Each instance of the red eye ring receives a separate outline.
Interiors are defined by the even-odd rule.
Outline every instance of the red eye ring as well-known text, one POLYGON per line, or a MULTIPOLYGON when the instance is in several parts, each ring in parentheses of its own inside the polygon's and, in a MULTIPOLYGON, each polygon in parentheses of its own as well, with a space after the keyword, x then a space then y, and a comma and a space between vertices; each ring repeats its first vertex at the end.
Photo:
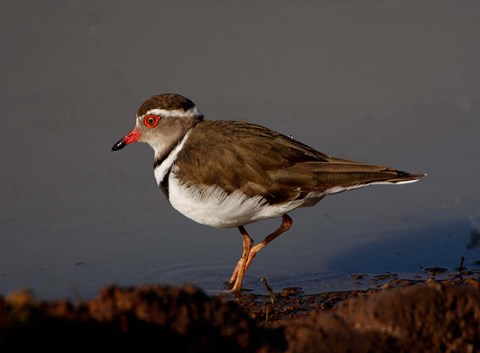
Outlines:
POLYGON ((149 128, 153 128, 157 126, 160 120, 158 116, 153 114, 149 114, 144 117, 144 125, 149 128))

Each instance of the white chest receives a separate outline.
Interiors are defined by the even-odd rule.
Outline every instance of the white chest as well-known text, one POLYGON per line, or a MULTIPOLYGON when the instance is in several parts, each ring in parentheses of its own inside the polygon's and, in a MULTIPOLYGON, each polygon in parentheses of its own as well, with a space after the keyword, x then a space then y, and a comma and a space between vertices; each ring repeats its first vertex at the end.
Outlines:
POLYGON ((242 192, 238 191, 229 194, 219 187, 211 186, 201 188, 189 187, 185 187, 176 177, 174 167, 169 176, 169 200, 173 207, 182 214, 198 223, 207 225, 218 228, 224 228, 235 227, 251 223, 262 219, 278 217, 299 206, 303 201, 296 201, 278 205, 269 205, 263 197, 259 196, 251 198, 242 192))

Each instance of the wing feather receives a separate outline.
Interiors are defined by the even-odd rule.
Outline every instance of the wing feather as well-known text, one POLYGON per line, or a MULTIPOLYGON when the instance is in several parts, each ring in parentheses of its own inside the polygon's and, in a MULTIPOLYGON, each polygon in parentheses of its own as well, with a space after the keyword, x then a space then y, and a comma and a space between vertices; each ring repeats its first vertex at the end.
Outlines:
POLYGON ((301 198, 312 192, 322 194, 333 188, 345 189, 368 185, 374 183, 398 183, 417 180, 424 174, 411 174, 391 168, 346 160, 328 156, 300 142, 261 126, 243 122, 227 121, 204 121, 196 125, 174 163, 179 167, 177 173, 180 178, 187 180, 192 184, 205 186, 218 185, 229 194, 239 189, 251 197, 260 195, 273 204, 281 203, 301 198))

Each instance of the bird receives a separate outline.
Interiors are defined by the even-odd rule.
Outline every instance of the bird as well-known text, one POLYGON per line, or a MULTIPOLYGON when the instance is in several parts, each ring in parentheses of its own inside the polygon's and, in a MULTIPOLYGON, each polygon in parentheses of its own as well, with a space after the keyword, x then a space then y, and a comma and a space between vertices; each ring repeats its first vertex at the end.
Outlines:
POLYGON ((290 229, 293 219, 287 214, 296 208, 314 206, 325 196, 376 184, 403 184, 415 182, 424 177, 426 173, 409 173, 389 167, 352 161, 329 156, 291 137, 257 124, 231 120, 207 120, 191 99, 175 93, 164 93, 149 97, 140 106, 136 114, 135 128, 113 145, 112 151, 117 151, 134 142, 148 143, 155 150, 153 167, 156 183, 173 208, 195 222, 217 228, 238 228, 242 237, 243 251, 228 282, 230 292, 241 292, 244 276, 258 252, 280 235, 290 229), (256 245, 244 225, 271 218, 281 218, 281 225, 256 245))

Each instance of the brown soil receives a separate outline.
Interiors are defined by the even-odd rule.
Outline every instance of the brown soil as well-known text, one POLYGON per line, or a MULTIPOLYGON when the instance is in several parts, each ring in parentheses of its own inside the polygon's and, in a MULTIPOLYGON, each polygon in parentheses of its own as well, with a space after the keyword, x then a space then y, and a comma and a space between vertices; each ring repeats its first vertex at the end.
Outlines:
POLYGON ((428 269, 432 276, 442 273, 442 280, 436 278, 408 280, 389 274, 370 278, 364 275, 353 276, 355 280, 368 280, 378 284, 371 289, 304 295, 299 288, 286 289, 279 293, 270 292, 266 295, 248 294, 225 295, 212 297, 191 286, 170 287, 147 285, 134 288, 108 287, 101 290, 95 299, 74 304, 66 300, 48 302, 35 298, 33 294, 25 291, 11 294, 4 298, 0 297, 0 352, 33 351, 44 350, 81 351, 97 348, 142 351, 209 352, 450 352, 480 352, 480 276, 478 272, 467 271, 463 266, 454 273, 446 273, 441 269, 428 269))

